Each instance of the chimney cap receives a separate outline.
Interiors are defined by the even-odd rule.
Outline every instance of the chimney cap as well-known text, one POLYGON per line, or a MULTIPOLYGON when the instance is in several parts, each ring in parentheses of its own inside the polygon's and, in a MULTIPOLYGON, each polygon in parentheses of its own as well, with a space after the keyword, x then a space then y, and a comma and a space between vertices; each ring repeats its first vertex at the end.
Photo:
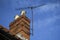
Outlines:
POLYGON ((22 10, 21 15, 25 15, 26 13, 26 11, 24 10, 22 10))
POLYGON ((18 17, 19 19, 19 15, 16 15, 15 17, 15 21, 18 17))

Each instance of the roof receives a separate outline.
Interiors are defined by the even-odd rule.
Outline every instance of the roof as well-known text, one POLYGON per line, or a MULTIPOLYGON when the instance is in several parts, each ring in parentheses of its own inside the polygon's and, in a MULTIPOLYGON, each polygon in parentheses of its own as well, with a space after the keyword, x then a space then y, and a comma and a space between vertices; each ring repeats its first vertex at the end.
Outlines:
POLYGON ((4 30, 5 32, 9 32, 9 30, 7 29, 1 25, 0 24, 0 29, 4 30))

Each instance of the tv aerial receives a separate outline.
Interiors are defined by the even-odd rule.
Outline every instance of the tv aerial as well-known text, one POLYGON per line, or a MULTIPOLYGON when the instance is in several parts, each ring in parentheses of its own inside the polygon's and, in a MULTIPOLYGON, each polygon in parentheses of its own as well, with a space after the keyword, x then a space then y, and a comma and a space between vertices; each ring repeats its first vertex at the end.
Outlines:
POLYGON ((33 22, 34 18, 33 20, 34 16, 33 17, 34 13, 33 15, 33 9, 46 5, 44 4, 36 6, 25 7, 16 9, 17 10, 22 10, 27 9, 31 9, 32 17, 32 28, 29 30, 32 30, 32 33, 29 34, 32 34, 33 37, 34 33, 34 27, 33 22))

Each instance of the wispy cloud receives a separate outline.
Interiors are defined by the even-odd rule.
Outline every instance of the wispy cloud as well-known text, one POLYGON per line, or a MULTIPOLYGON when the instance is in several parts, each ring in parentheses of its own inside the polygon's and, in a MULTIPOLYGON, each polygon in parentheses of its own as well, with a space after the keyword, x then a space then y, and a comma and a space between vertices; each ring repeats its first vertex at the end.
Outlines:
POLYGON ((57 4, 55 3, 55 4, 47 4, 43 6, 35 9, 34 9, 36 11, 34 12, 34 18, 35 20, 34 20, 34 33, 35 34, 32 39, 34 38, 36 38, 36 40, 40 40, 41 39, 41 40, 49 40, 49 39, 53 40, 54 38, 57 38, 56 34, 57 35, 57 33, 56 33, 59 30, 59 25, 57 25, 58 24, 57 22, 58 22, 57 20, 59 20, 60 19, 60 15, 58 10, 59 10, 60 6, 59 6, 60 4, 57 4), (55 35, 56 37, 53 37, 55 35), (56 22, 57 24, 55 24, 56 22), (36 37, 38 37, 37 39, 36 37), (58 13, 57 13, 58 12, 58 13), (56 26, 55 26, 56 25, 56 26), (38 32, 37 31, 38 31, 38 32), (55 33, 55 34, 54 34, 55 33), (44 38, 44 39, 43 39, 44 38))

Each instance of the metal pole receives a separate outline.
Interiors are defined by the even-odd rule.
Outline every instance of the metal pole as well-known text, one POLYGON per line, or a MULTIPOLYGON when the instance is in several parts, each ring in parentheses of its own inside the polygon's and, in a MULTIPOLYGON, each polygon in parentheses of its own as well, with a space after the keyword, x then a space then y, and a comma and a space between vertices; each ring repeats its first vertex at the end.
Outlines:
POLYGON ((34 33, 33 30, 34 32, 33 25, 33 7, 31 7, 32 17, 32 35, 33 37, 34 33))

